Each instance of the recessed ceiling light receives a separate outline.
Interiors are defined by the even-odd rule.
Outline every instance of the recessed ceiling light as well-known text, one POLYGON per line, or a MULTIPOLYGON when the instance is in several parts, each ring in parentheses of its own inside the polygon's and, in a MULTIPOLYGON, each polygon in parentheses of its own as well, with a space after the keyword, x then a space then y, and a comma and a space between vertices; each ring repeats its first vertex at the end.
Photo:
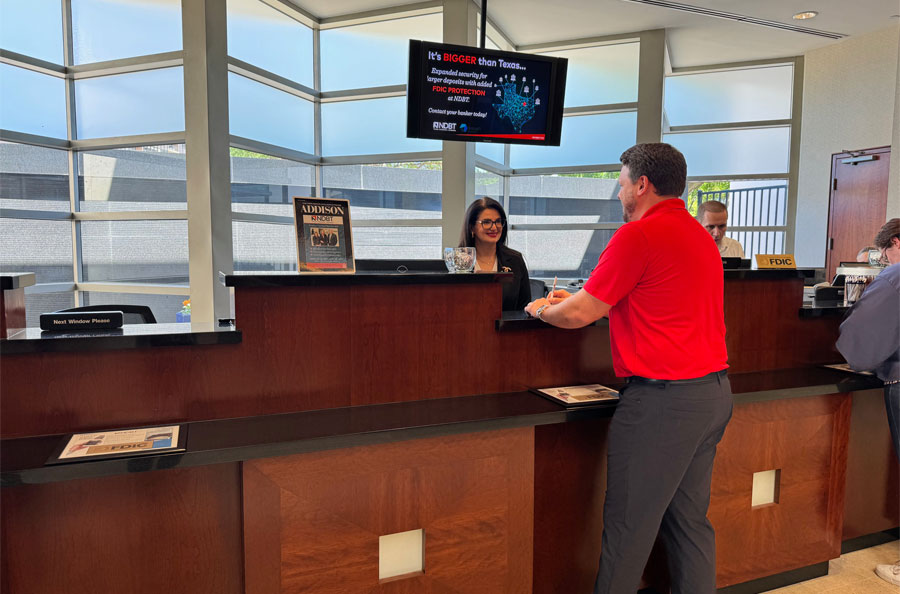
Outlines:
POLYGON ((813 11, 805 11, 794 14, 792 18, 796 20, 804 20, 813 18, 817 16, 819 12, 813 11))

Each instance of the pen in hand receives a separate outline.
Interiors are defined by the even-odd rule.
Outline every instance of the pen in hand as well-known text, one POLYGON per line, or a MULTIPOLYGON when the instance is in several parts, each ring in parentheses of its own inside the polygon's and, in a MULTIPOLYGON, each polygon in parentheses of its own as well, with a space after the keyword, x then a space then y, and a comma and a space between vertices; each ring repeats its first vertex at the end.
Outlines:
POLYGON ((552 287, 548 297, 548 302, 550 298, 551 299, 552 299, 556 289, 558 277, 556 276, 555 275, 552 287))

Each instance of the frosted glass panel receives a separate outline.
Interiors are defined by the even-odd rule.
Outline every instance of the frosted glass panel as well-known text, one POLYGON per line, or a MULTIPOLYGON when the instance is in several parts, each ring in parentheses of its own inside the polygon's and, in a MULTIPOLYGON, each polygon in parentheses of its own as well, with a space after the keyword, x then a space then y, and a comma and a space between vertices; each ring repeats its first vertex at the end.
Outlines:
POLYGON ((373 219, 404 219, 441 218, 442 163, 438 161, 335 166, 330 165, 322 167, 324 197, 348 199, 351 205, 351 217, 354 222, 373 219))
POLYGON ((62 5, 60 0, 0 0, 0 48, 59 64, 63 64, 63 54, 62 5))
POLYGON ((504 144, 494 143, 476 143, 476 153, 493 160, 500 164, 504 164, 504 144))
POLYGON ((295 231, 293 225, 287 225, 234 221, 232 227, 234 271, 297 271, 297 252, 295 231))
POLYGON ((228 54, 234 57, 307 86, 313 87, 313 35, 311 29, 258 0, 227 0, 227 22, 228 54))
POLYGON ((434 140, 412 139, 406 137, 406 100, 403 96, 394 98, 326 103, 322 105, 322 139, 324 156, 361 154, 376 154, 441 150, 441 142, 434 140))
POLYGON ((293 217, 292 200, 293 196, 313 196, 315 183, 314 166, 239 149, 231 148, 231 193, 234 212, 254 213, 293 217))
POLYGON ((793 66, 772 67, 667 77, 665 83, 665 108, 669 123, 673 126, 782 119, 791 118, 792 82, 793 66))
POLYGON ((88 63, 181 50, 182 44, 181 0, 72 0, 74 60, 76 64, 88 63))
POLYGON ((569 59, 568 66, 565 101, 565 107, 633 102, 637 101, 638 91, 639 56, 640 47, 638 43, 621 44, 552 52, 545 55, 565 58, 569 59))
POLYGON ((312 102, 229 72, 229 102, 230 134, 236 135, 308 153, 314 153, 314 115, 312 102))
POLYGON ((425 15, 320 31, 322 70, 322 87, 323 91, 400 84, 406 84, 410 39, 441 42, 442 38, 442 14, 425 15))
POLYGON ((65 82, 61 79, 0 63, 0 89, 2 96, 0 103, 0 128, 62 139, 66 139, 66 117, 65 82))
POLYGON ((790 131, 788 127, 771 128, 663 135, 663 141, 671 144, 683 152, 687 161, 689 176, 777 173, 784 173, 788 171, 789 161, 790 131))
POLYGON ((78 138, 93 138, 183 131, 184 122, 183 68, 177 67, 126 74, 85 79, 75 81, 78 138))
POLYGON ((636 112, 628 112, 572 117, 564 117, 563 122, 561 142, 560 147, 541 147, 521 145, 511 145, 511 166, 515 169, 538 167, 565 166, 617 163, 622 152, 634 144, 636 136, 636 112))
POLYGON ((493 173, 476 167, 475 174, 475 194, 476 198, 487 196, 493 198, 499 202, 502 202, 503 192, 503 178, 499 175, 493 173))

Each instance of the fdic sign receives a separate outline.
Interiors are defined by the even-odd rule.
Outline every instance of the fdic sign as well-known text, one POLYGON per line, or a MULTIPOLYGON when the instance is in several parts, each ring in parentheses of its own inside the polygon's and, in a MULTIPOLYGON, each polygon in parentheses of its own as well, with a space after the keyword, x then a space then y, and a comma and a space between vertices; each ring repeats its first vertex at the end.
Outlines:
POLYGON ((758 269, 796 269, 796 266, 793 254, 777 254, 773 255, 757 254, 755 256, 758 269))

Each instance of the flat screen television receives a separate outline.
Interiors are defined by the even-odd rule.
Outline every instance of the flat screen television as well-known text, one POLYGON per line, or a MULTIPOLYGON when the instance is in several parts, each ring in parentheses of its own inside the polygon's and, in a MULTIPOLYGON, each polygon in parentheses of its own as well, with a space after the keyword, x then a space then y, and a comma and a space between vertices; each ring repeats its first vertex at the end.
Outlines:
POLYGON ((559 146, 560 142, 567 66, 567 59, 414 40, 410 40, 409 79, 407 90, 407 137, 417 138, 559 146))

